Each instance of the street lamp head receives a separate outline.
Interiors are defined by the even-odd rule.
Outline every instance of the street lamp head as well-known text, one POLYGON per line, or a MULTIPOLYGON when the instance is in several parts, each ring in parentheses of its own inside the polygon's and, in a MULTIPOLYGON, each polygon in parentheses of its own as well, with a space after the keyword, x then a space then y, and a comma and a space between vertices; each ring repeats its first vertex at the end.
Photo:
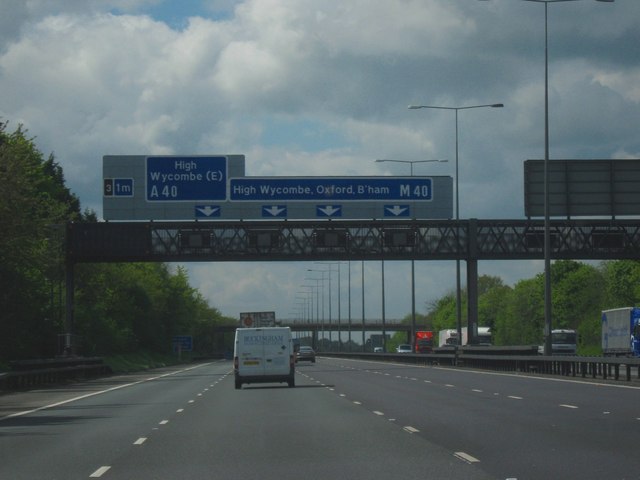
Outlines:
MULTIPOLYGON (((563 2, 578 1, 580 0, 524 0, 522 1, 526 1, 538 3, 558 3, 563 2)), ((596 0, 597 2, 608 3, 612 3, 616 0, 596 0)), ((480 1, 489 1, 487 0, 477 0, 480 1)))
POLYGON ((445 159, 439 159, 417 160, 407 160, 385 159, 376 159, 375 162, 390 162, 405 163, 409 164, 420 163, 446 162, 449 160, 445 159))
POLYGON ((423 105, 409 105, 408 108, 413 110, 418 109, 430 109, 451 110, 455 111, 471 109, 482 108, 501 108, 505 105, 501 103, 496 103, 494 104, 468 105, 464 106, 445 106, 423 105))

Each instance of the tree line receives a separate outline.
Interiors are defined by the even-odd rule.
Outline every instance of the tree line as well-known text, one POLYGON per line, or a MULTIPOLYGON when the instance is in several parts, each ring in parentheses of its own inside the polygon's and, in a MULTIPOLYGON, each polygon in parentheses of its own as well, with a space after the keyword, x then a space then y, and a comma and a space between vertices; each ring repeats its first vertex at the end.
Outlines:
MULTIPOLYGON (((18 359, 50 357, 61 353, 60 335, 66 333, 65 320, 64 226, 68 222, 97 222, 97 215, 90 210, 81 211, 80 199, 66 187, 63 170, 51 153, 47 158, 37 149, 34 141, 20 125, 10 133, 7 122, 0 122, 0 275, 0 363, 18 359)), ((79 341, 77 353, 88 355, 107 355, 145 350, 163 353, 171 351, 173 337, 180 335, 193 335, 195 350, 205 354, 222 346, 214 344, 212 329, 215 325, 235 322, 208 304, 198 290, 190 286, 186 270, 161 263, 75 265, 75 321, 73 333, 79 341)))
MULTIPOLYGON (((640 262, 632 260, 604 261, 596 265, 570 260, 559 260, 551 264, 552 304, 552 328, 576 329, 578 333, 580 354, 597 355, 601 353, 601 311, 612 308, 635 306, 640 304, 640 262)), ((505 285, 501 278, 493 276, 480 276, 478 284, 478 326, 491 327, 494 345, 542 345, 545 321, 544 310, 544 272, 532 278, 520 280, 512 287, 505 285)), ((457 322, 455 290, 426 305, 428 313, 420 318, 418 325, 422 328, 436 332, 443 329, 456 328, 457 322)), ((467 326, 466 303, 466 289, 462 291, 462 325, 467 326)), ((410 317, 405 317, 404 321, 410 321, 410 317)))

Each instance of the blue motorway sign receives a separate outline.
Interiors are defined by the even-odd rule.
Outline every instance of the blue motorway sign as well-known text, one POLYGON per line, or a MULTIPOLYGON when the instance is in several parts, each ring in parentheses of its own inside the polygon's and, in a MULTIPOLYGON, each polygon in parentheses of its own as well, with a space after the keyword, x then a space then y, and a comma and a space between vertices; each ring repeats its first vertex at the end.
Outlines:
POLYGON ((193 340, 192 336, 188 335, 182 335, 178 336, 174 336, 172 339, 172 346, 174 352, 180 351, 185 352, 191 352, 193 349, 193 340))
POLYGON ((234 201, 367 201, 373 200, 382 201, 431 201, 433 197, 432 179, 428 177, 399 177, 380 176, 376 177, 245 177, 229 179, 229 200, 234 201))
POLYGON ((150 202, 181 201, 216 201, 227 200, 227 157, 221 156, 187 156, 183 157, 169 156, 148 156, 146 160, 146 200, 150 202))

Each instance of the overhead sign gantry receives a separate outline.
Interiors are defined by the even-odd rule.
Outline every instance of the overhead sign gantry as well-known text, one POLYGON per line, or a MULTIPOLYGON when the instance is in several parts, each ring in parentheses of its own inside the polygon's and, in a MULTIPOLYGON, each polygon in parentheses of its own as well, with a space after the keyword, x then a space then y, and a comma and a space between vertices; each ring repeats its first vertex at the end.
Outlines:
POLYGON ((104 185, 103 216, 107 220, 223 220, 306 219, 310 220, 353 219, 451 219, 453 214, 453 182, 451 176, 421 176, 399 177, 392 176, 260 177, 245 176, 245 160, 243 155, 179 156, 108 156, 103 156, 103 179, 104 185))

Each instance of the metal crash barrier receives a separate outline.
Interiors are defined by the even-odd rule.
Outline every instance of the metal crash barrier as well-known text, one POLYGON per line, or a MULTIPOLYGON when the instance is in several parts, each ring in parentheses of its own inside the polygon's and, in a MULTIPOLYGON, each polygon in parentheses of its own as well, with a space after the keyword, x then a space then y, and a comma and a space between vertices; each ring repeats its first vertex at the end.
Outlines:
POLYGON ((470 368, 524 374, 537 374, 596 379, 624 381, 640 380, 640 358, 632 357, 592 357, 570 356, 545 356, 537 354, 538 346, 508 347, 472 347, 458 348, 440 348, 429 354, 397 353, 352 353, 323 352, 318 355, 333 357, 353 358, 425 365, 432 365, 470 368))
POLYGON ((73 380, 110 374, 112 370, 109 366, 103 363, 103 359, 99 357, 61 357, 63 358, 32 360, 14 361, 10 363, 10 371, 0 374, 0 389, 18 389, 47 384, 53 384, 73 380))

